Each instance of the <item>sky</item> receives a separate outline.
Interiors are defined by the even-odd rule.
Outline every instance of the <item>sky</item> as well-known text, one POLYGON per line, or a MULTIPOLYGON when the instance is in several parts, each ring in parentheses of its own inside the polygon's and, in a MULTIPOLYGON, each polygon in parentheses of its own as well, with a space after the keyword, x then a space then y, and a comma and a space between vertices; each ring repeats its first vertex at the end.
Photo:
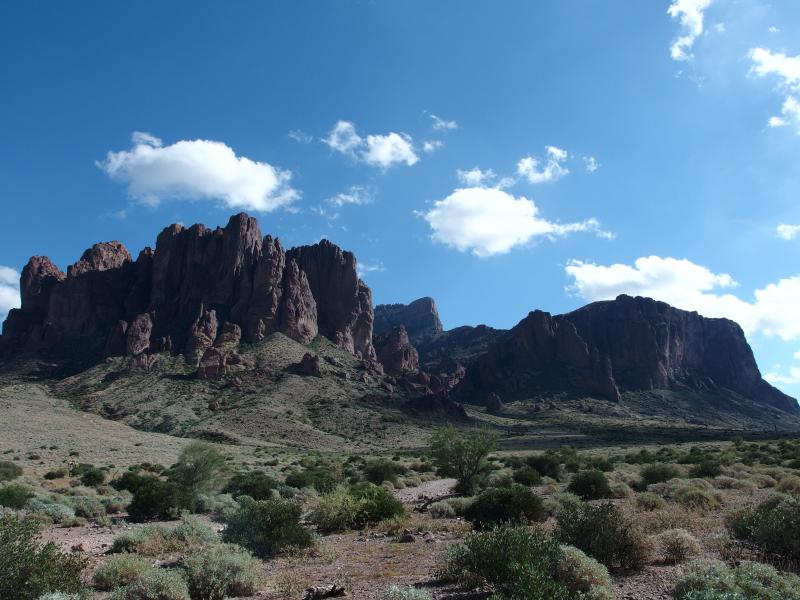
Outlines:
POLYGON ((18 276, 30 255, 45 254, 64 270, 95 242, 119 239, 135 255, 169 223, 225 225, 230 215, 243 210, 259 218, 262 233, 277 235, 287 247, 329 239, 355 254, 376 303, 407 302, 422 296, 435 297, 445 327, 482 323, 507 329, 535 308, 560 313, 622 293, 650 296, 711 317, 731 317, 743 327, 763 373, 782 390, 800 397, 800 3, 790 0, 700 0, 404 1, 164 2, 113 3, 88 0, 80 3, 9 1, 0 7, 0 316, 19 303, 18 276))

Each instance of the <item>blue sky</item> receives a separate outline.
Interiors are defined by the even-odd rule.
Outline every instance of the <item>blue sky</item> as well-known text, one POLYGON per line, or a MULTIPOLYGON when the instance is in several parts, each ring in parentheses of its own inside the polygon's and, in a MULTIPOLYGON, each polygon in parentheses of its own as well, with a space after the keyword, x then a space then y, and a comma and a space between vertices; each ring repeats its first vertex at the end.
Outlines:
POLYGON ((230 214, 243 209, 259 217, 261 228, 291 246, 328 238, 356 254, 377 302, 406 302, 423 295, 436 297, 445 326, 482 323, 509 328, 534 307, 557 313, 622 292, 651 295, 710 316, 728 316, 743 324, 763 372, 787 392, 800 396, 800 226, 798 154, 800 135, 800 3, 757 0, 426 2, 389 0, 381 2, 56 2, 5 2, 0 9, 0 203, 4 225, 0 245, 0 313, 16 303, 16 276, 31 254, 47 254, 64 270, 93 242, 119 239, 135 254, 170 222, 224 224, 230 214))

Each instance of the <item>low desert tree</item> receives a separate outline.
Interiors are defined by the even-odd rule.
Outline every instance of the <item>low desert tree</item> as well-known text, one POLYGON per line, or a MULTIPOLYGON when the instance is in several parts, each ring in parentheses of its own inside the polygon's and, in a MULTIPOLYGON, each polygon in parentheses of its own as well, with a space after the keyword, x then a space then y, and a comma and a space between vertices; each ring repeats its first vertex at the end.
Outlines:
POLYGON ((208 444, 201 442, 192 442, 185 447, 179 456, 177 463, 170 468, 169 481, 175 483, 183 492, 188 508, 193 511, 201 494, 217 490, 223 483, 226 469, 225 458, 218 451, 208 444))
POLYGON ((457 491, 468 494, 473 492, 478 476, 487 469, 487 457, 497 446, 497 434, 487 429, 476 428, 465 432, 460 431, 449 425, 438 429, 432 438, 430 450, 432 456, 440 474, 457 478, 457 491))

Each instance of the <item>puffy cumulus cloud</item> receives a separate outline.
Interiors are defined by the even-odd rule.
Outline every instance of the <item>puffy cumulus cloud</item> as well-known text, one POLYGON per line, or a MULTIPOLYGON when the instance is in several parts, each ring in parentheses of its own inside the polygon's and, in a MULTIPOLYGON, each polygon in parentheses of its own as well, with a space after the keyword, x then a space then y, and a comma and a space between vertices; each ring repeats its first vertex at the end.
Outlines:
POLYGON ((696 311, 707 317, 724 317, 737 321, 748 335, 756 333, 779 337, 786 341, 800 338, 800 276, 788 277, 754 291, 752 300, 746 302, 726 290, 737 286, 731 275, 715 273, 705 267, 684 259, 650 256, 637 259, 633 265, 622 264, 602 265, 574 260, 569 262, 564 269, 573 282, 567 289, 590 301, 614 299, 619 294, 647 296, 663 301, 682 309, 696 311))
POLYGON ((352 122, 344 121, 338 121, 323 142, 337 152, 348 155, 362 162, 385 169, 395 164, 405 164, 410 166, 418 162, 419 158, 415 151, 412 138, 408 134, 391 132, 384 135, 367 135, 365 139, 357 133, 355 126, 352 122))
POLYGON ((454 130, 458 128, 458 123, 454 120, 447 120, 443 119, 432 113, 429 113, 429 117, 431 118, 432 122, 432 128, 437 131, 446 130, 454 130))
POLYGON ((457 169, 457 176, 460 182, 469 187, 480 187, 493 180, 496 176, 492 169, 483 170, 476 166, 469 170, 465 170, 457 169))
POLYGON ((202 199, 221 201, 226 207, 266 212, 288 205, 299 197, 298 192, 290 187, 291 172, 274 167, 266 163, 239 156, 223 142, 204 140, 184 140, 165 146, 160 139, 148 133, 136 132, 132 136, 133 147, 129 150, 108 153, 105 159, 96 163, 110 178, 127 184, 129 194, 137 200, 154 205, 166 199, 202 199))
POLYGON ((779 89, 783 94, 784 98, 781 108, 781 116, 775 115, 769 118, 768 126, 773 128, 785 126, 794 123, 800 133, 800 101, 797 96, 800 92, 800 56, 790 56, 761 47, 750 49, 748 56, 752 62, 750 71, 751 75, 760 78, 771 76, 777 79, 779 89))
POLYGON ((527 156, 521 159, 517 165, 517 174, 525 178, 531 183, 543 183, 556 181, 569 173, 569 171, 563 164, 569 157, 568 152, 555 146, 546 146, 546 158, 543 160, 531 156, 527 156))
POLYGON ((678 61, 686 61, 692 58, 692 48, 697 38, 704 32, 704 13, 713 0, 673 0, 667 11, 671 18, 679 21, 683 32, 673 42, 670 49, 672 59, 678 61))
POLYGON ((18 308, 20 304, 19 282, 20 276, 19 272, 12 268, 0 265, 0 323, 6 318, 8 312, 13 308, 18 308))
POLYGON ((800 225, 796 225, 786 224, 780 223, 776 228, 776 232, 778 236, 785 240, 792 240, 800 234, 800 225))
POLYGON ((522 197, 515 197, 501 189, 481 187, 458 188, 444 199, 435 202, 432 208, 422 215, 432 229, 432 239, 461 251, 470 251, 477 256, 486 257, 509 252, 513 247, 525 244, 534 238, 544 236, 552 237, 563 236, 573 232, 592 231, 606 235, 601 229, 599 223, 594 219, 574 223, 562 224, 549 221, 539 216, 537 207, 532 200, 522 197))

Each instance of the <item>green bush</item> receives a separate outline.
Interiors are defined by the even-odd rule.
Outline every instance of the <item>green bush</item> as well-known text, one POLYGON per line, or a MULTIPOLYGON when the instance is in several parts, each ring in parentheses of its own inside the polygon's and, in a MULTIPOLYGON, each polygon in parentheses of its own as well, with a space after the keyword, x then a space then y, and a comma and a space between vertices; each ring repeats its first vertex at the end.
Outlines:
POLYGON ((110 600, 190 600, 186 581, 178 572, 164 569, 155 569, 142 573, 128 585, 115 591, 110 600))
POLYGON ((211 527, 198 516, 190 514, 182 514, 181 521, 178 526, 171 530, 169 536, 178 542, 185 548, 197 547, 206 544, 211 544, 219 542, 219 537, 212 527, 211 527))
POLYGON ((682 571, 675 588, 675 597, 679 600, 800 600, 800 576, 779 572, 769 565, 745 561, 732 568, 718 560, 704 560, 692 563, 682 571))
POLYGON ((92 467, 83 471, 80 476, 81 484, 88 487, 96 487, 105 482, 106 475, 104 471, 96 467, 92 467))
POLYGON ((669 563, 680 563, 699 554, 701 550, 699 542, 692 534, 685 530, 680 528, 676 529, 671 529, 661 532, 652 538, 664 562, 669 563))
POLYGON ((479 479, 488 469, 487 457, 497 446, 497 434, 487 429, 476 428, 466 432, 462 432, 453 427, 448 425, 437 430, 431 441, 431 454, 440 474, 457 478, 456 490, 461 493, 468 494, 473 492, 479 479))
POLYGON ((562 471, 561 460, 557 454, 550 452, 529 456, 526 460, 527 465, 534 469, 543 477, 549 477, 557 481, 561 479, 562 475, 562 471))
POLYGON ((598 470, 585 470, 577 473, 573 476, 567 489, 568 492, 576 495, 585 500, 590 500, 608 498, 612 495, 609 483, 604 473, 598 470))
POLYGON ((481 493, 469 507, 464 512, 465 518, 473 522, 477 529, 487 529, 502 523, 515 524, 543 521, 546 517, 542 500, 527 487, 515 484, 507 488, 490 488, 481 493))
POLYGON ((514 471, 513 475, 513 479, 515 482, 525 486, 533 486, 541 484, 541 476, 537 470, 529 466, 524 466, 514 471))
POLYGON ((68 555, 61 552, 53 542, 42 544, 38 541, 39 527, 33 520, 20 518, 10 514, 0 514, 0 598, 20 600, 35 600, 45 593, 53 592, 80 593, 85 589, 81 579, 81 572, 85 565, 85 558, 79 555, 68 555))
POLYGON ((8 484, 0 488, 0 505, 9 508, 17 510, 22 509, 32 495, 30 491, 27 487, 17 484, 8 484))
POLYGON ((124 552, 134 553, 146 556, 156 556, 175 551, 193 549, 205 545, 219 542, 219 538, 212 528, 195 515, 182 515, 181 523, 171 530, 159 525, 150 524, 130 532, 123 533, 115 539, 112 545, 112 551, 117 553, 124 552))
POLYGON ((776 495, 753 507, 746 508, 733 513, 729 519, 728 525, 734 536, 752 543, 764 552, 796 561, 800 560, 800 499, 788 496, 776 495))
POLYGON ((28 499, 24 508, 31 513, 44 515, 57 524, 68 524, 74 521, 76 516, 74 510, 70 507, 43 496, 39 497, 36 496, 28 499))
POLYGON ((709 510, 719 507, 721 500, 721 496, 719 492, 711 491, 690 484, 679 488, 674 494, 673 499, 678 503, 689 508, 701 510, 709 510))
POLYGON ((225 457, 212 446, 204 442, 194 441, 184 447, 176 463, 169 469, 168 476, 169 482, 175 484, 181 492, 185 505, 194 512, 198 497, 202 494, 217 490, 221 487, 226 469, 225 457))
POLYGON ((175 518, 186 504, 184 500, 184 495, 178 485, 170 481, 162 481, 151 476, 139 482, 128 510, 129 516, 132 521, 139 522, 154 519, 168 519, 175 518))
POLYGON ((290 501, 276 500, 257 501, 247 498, 243 498, 238 509, 230 518, 222 537, 225 542, 238 544, 261 558, 274 556, 284 549, 292 547, 300 548, 312 545, 313 539, 311 532, 299 523, 303 508, 298 504, 290 501))
POLYGON ((329 468, 329 466, 320 465, 313 467, 309 467, 301 471, 298 471, 288 474, 285 480, 286 485, 299 489, 309 488, 313 488, 322 493, 326 493, 330 491, 342 481, 342 475, 341 468, 329 468))
POLYGON ((719 460, 712 459, 708 459, 700 462, 691 467, 689 472, 691 477, 702 478, 713 478, 719 476, 722 472, 722 467, 719 460))
POLYGON ((394 484, 397 480, 397 477, 406 473, 407 469, 402 465, 395 462, 383 459, 371 461, 364 466, 364 476, 366 480, 378 486, 385 481, 389 481, 394 484))
POLYGON ((410 586, 408 587, 402 588, 392 584, 385 592, 383 596, 383 600, 432 600, 431 596, 426 592, 410 586))
POLYGON ((659 495, 651 493, 641 493, 636 496, 635 503, 638 509, 646 511, 653 511, 666 507, 666 501, 659 495))
POLYGON ((16 464, 12 462, 8 461, 0 461, 0 482, 13 480, 23 474, 22 468, 16 464))
POLYGON ((562 547, 539 528, 531 530, 521 527, 502 526, 487 532, 470 534, 461 546, 452 547, 447 551, 444 566, 438 574, 439 578, 458 582, 467 587, 486 585, 496 594, 492 598, 507 600, 614 600, 610 579, 606 568, 574 548, 562 547))
POLYGON ((311 512, 310 519, 317 527, 319 531, 327 533, 358 529, 406 513, 402 503, 393 496, 385 487, 365 483, 348 489, 344 486, 339 486, 330 492, 317 499, 311 512))
POLYGON ((89 518, 96 518, 106 514, 106 510, 101 500, 96 497, 90 496, 76 496, 71 499, 76 516, 79 516, 89 518))
POLYGON ((452 505, 444 501, 440 501, 432 504, 428 507, 429 513, 433 519, 456 518, 456 512, 452 505))
POLYGON ((112 480, 110 484, 113 488, 119 491, 126 490, 135 493, 140 486, 156 479, 153 475, 142 475, 135 471, 127 471, 120 476, 112 480))
POLYGON ((609 501, 596 506, 585 504, 565 506, 564 510, 558 515, 558 522, 554 535, 563 543, 577 547, 610 568, 627 569, 640 569, 650 562, 654 550, 653 543, 609 501))
POLYGON ((111 556, 102 563, 93 576, 94 587, 102 591, 110 591, 118 587, 125 586, 129 584, 140 575, 154 568, 151 561, 139 555, 125 553, 111 556))
POLYGON ((65 477, 69 474, 65 468, 58 469, 46 472, 43 477, 47 480, 51 480, 60 479, 65 477))
POLYGON ((190 554, 184 559, 183 564, 186 574, 190 597, 194 600, 222 600, 228 596, 236 597, 253 595, 261 581, 261 563, 241 547, 231 544, 217 544, 190 554))
POLYGON ((222 491, 235 497, 242 496, 248 496, 256 500, 266 500, 272 498, 272 492, 277 489, 278 485, 277 481, 262 471, 254 471, 247 473, 234 475, 222 491))
POLYGON ((353 487, 351 492, 362 504, 359 526, 372 525, 384 520, 403 515, 405 514, 405 509, 402 503, 389 490, 382 486, 378 486, 367 483, 363 483, 353 487))
POLYGON ((644 465, 640 471, 640 475, 644 484, 649 485, 668 481, 681 476, 681 469, 677 466, 672 464, 658 463, 644 465))

